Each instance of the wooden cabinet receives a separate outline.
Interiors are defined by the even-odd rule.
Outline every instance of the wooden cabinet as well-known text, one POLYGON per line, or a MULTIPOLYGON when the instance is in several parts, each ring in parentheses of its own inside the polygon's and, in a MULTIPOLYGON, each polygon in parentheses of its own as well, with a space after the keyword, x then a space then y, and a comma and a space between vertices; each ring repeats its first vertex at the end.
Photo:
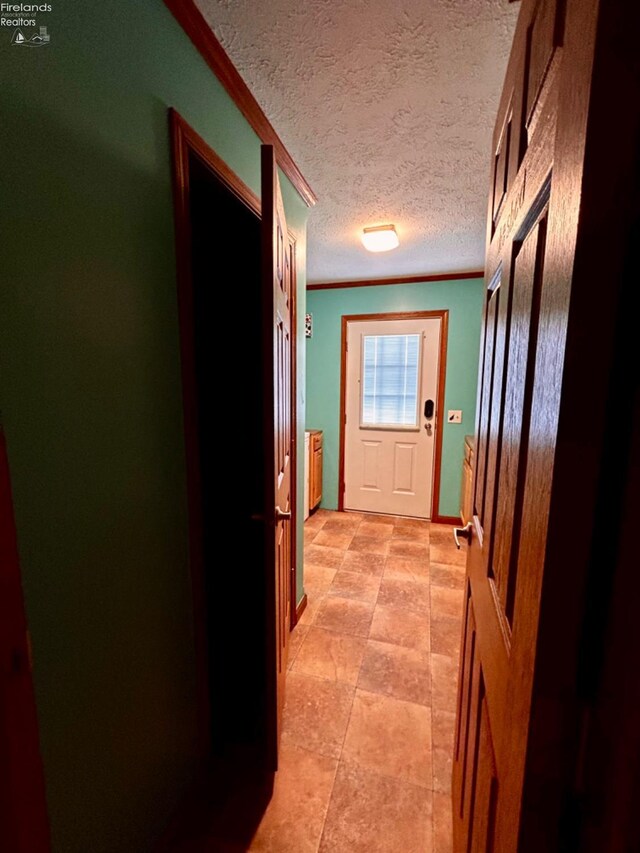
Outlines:
POLYGON ((310 430, 309 455, 309 505, 311 510, 318 506, 322 497, 322 490, 323 448, 323 436, 322 431, 316 430, 310 430))
POLYGON ((460 513, 463 526, 472 519, 473 511, 473 476, 474 454, 474 436, 466 436, 464 444, 464 457, 462 469, 462 476, 460 506, 460 513))

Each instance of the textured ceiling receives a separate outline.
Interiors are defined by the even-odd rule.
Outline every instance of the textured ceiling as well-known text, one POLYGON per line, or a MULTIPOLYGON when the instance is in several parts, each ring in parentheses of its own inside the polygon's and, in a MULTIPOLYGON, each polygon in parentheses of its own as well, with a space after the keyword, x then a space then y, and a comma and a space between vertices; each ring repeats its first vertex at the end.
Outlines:
POLYGON ((499 0, 235 0, 197 0, 202 12, 320 200, 308 219, 308 281, 432 273, 482 268, 491 134, 519 4, 499 0), (376 256, 365 251, 358 237, 363 226, 395 222, 401 243, 398 249, 376 256))

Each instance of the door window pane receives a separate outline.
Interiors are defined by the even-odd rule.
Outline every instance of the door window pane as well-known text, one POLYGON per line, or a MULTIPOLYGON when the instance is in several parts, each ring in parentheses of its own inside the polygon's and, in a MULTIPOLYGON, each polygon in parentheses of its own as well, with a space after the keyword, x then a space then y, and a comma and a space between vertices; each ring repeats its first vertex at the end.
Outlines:
POLYGON ((382 426, 418 427, 418 392, 421 338, 420 334, 363 336, 362 367, 361 426, 382 426))

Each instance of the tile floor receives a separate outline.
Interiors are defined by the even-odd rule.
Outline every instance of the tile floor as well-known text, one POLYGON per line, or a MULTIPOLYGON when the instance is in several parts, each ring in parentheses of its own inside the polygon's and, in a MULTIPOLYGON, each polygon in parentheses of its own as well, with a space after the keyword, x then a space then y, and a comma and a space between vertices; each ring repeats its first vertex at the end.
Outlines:
POLYGON ((309 604, 292 635, 279 771, 273 798, 252 841, 250 850, 289 853, 451 853, 450 781, 463 593, 465 552, 455 550, 450 527, 415 520, 318 510, 305 524, 305 586, 309 604))

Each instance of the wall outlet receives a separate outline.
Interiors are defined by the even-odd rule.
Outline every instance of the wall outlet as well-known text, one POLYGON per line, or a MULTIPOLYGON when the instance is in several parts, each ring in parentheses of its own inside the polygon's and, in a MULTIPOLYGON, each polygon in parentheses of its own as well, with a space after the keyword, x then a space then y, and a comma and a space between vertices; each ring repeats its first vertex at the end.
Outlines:
POLYGON ((462 423, 462 410, 448 410, 447 423, 462 423))

